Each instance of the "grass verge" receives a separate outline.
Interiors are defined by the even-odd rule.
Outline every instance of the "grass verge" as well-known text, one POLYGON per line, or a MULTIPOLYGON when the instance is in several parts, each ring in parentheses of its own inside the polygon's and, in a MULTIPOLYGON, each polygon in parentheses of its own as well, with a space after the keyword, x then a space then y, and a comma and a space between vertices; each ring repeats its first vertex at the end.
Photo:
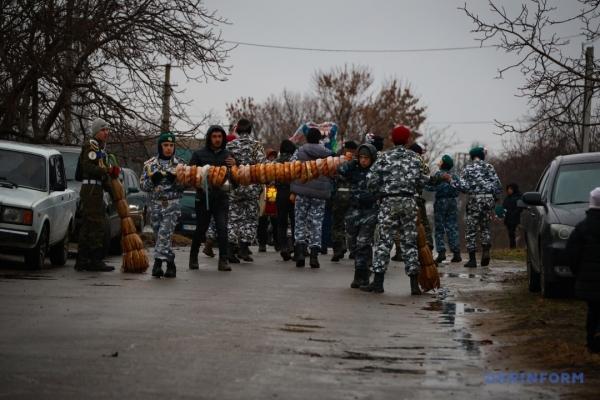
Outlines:
POLYGON ((503 260, 521 261, 526 262, 526 248, 518 248, 516 249, 490 249, 490 256, 492 259, 503 260))

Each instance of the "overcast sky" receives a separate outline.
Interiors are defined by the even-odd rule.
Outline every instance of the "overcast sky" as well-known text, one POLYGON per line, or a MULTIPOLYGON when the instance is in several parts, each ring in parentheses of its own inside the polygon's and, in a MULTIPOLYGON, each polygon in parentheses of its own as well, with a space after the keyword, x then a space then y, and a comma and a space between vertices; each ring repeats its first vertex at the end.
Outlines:
MULTIPOLYGON (((526 100, 515 96, 524 79, 518 70, 512 70, 502 79, 496 79, 498 69, 516 61, 515 55, 491 48, 468 50, 395 53, 332 53, 263 48, 240 45, 230 53, 227 63, 233 68, 226 82, 187 83, 181 74, 174 70, 173 82, 186 91, 184 99, 194 100, 188 112, 198 118, 210 112, 217 115, 223 124, 229 124, 225 112, 226 105, 243 96, 251 96, 260 102, 272 94, 279 94, 285 88, 303 93, 308 90, 315 70, 352 64, 371 67, 377 86, 385 77, 396 76, 409 83, 427 108, 427 121, 437 127, 450 126, 450 131, 456 132, 463 145, 450 151, 466 151, 473 141, 479 141, 492 150, 501 149, 502 137, 493 134, 500 131, 493 124, 493 120, 515 121, 530 112, 526 100)), ((465 6, 464 0, 300 0, 205 0, 206 8, 226 18, 231 25, 221 25, 222 39, 231 41, 306 48, 383 50, 424 49, 477 46, 476 35, 470 31, 476 27, 459 7, 465 6)), ((486 1, 467 1, 467 8, 488 19, 493 18, 486 1)), ((581 52, 581 39, 573 39, 569 49, 575 56, 581 52)), ((572 1, 575 9, 567 10, 560 1, 558 13, 565 15, 576 10, 578 2, 572 1)), ((505 1, 501 3, 514 11, 522 1, 505 1)), ((565 29, 564 35, 579 33, 574 25, 565 29)))

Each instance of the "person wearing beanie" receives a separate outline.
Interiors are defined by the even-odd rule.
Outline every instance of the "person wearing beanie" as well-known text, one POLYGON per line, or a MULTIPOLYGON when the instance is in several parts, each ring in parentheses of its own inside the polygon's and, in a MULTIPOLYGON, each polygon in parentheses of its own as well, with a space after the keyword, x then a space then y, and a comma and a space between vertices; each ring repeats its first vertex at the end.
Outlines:
MULTIPOLYGON (((239 251, 237 255, 242 260, 253 263, 253 259, 250 255, 250 246, 257 232, 259 222, 260 204, 260 196, 263 189, 261 184, 252 184, 247 186, 241 185, 235 186, 231 191, 230 198, 228 246, 233 250, 239 245, 239 251)), ((234 129, 238 136, 237 140, 228 143, 227 148, 240 165, 249 165, 264 164, 268 162, 261 142, 251 137, 252 125, 248 119, 240 119, 234 129)), ((233 255, 229 261, 235 263, 240 261, 233 255)))
POLYGON ((575 291, 578 298, 587 302, 588 308, 586 323, 586 345, 591 353, 600 353, 600 186, 590 192, 590 204, 585 219, 578 223, 571 233, 566 245, 567 257, 571 271, 576 278, 575 291))
POLYGON ((503 202, 504 216, 504 223, 508 230, 510 249, 516 249, 516 229, 520 222, 522 209, 517 206, 517 202, 521 199, 522 195, 521 191, 516 183, 512 183, 506 186, 507 194, 503 202))
MULTIPOLYGON (((204 187, 196 189, 195 209, 197 222, 191 244, 189 264, 189 269, 199 269, 198 255, 201 243, 208 240, 206 234, 212 219, 214 219, 216 229, 219 252, 218 271, 232 271, 229 262, 231 254, 228 245, 228 222, 230 185, 227 181, 222 187, 208 186, 208 197, 204 187)), ((207 131, 204 146, 194 151, 189 162, 190 166, 203 167, 207 165, 218 167, 224 166, 231 167, 239 164, 231 152, 226 149, 226 133, 223 127, 219 125, 211 125, 207 131)))
MULTIPOLYGON (((350 182, 342 176, 333 178, 333 199, 332 214, 331 243, 334 253, 331 261, 338 262, 343 257, 347 250, 347 239, 345 222, 345 218, 350 206, 350 182)), ((358 148, 357 144, 353 141, 345 141, 340 152, 344 155, 351 152, 355 157, 358 148)), ((354 257, 354 251, 351 247, 350 252, 351 259, 354 257)))
POLYGON ((410 135, 410 131, 402 125, 394 128, 390 135, 395 147, 381 154, 373 164, 367 176, 367 186, 371 193, 381 199, 377 218, 378 222, 372 270, 375 274, 374 279, 370 284, 359 287, 363 291, 380 293, 384 292, 384 278, 390 259, 390 252, 393 246, 393 238, 399 227, 403 226, 403 234, 401 239, 406 273, 410 278, 411 288, 411 294, 417 295, 421 293, 418 283, 418 276, 420 268, 417 245, 417 209, 414 197, 419 189, 425 186, 425 180, 423 176, 423 162, 415 153, 406 149, 405 145, 410 135))
POLYGON ((174 278, 176 275, 175 254, 172 248, 172 239, 178 219, 181 214, 180 200, 183 196, 184 187, 176 179, 176 169, 178 165, 186 166, 186 162, 182 159, 175 156, 176 136, 169 132, 165 132, 158 139, 158 155, 147 160, 144 164, 140 182, 140 190, 149 193, 151 222, 155 240, 154 261, 152 276, 158 278, 163 276, 167 278, 174 278), (163 274, 162 266, 163 261, 168 266, 163 274))
POLYGON ((96 118, 91 122, 92 134, 92 139, 83 143, 78 162, 77 170, 81 173, 82 184, 80 192, 82 211, 82 223, 79 234, 77 260, 74 268, 78 271, 97 271, 106 272, 113 271, 114 267, 108 266, 102 261, 103 255, 103 246, 104 230, 109 228, 104 226, 104 191, 111 193, 112 179, 118 179, 120 171, 120 166, 110 166, 107 158, 106 145, 109 134, 109 127, 107 122, 100 118, 96 118))
MULTIPOLYGON (((308 246, 310 250, 310 268, 319 268, 318 256, 322 243, 322 229, 325 212, 326 200, 331 197, 331 179, 320 174, 319 177, 302 184, 300 179, 292 181, 290 187, 291 193, 295 194, 295 225, 294 236, 295 242, 294 253, 297 267, 305 267, 305 257, 304 253, 307 236, 307 226, 309 218, 311 228, 308 246)), ((332 151, 320 144, 321 132, 315 128, 310 128, 306 135, 308 142, 297 150, 291 158, 290 162, 298 160, 302 162, 333 156, 332 151)))
POLYGON ((461 192, 470 195, 466 208, 466 230, 465 234, 466 246, 469 253, 469 260, 464 266, 468 268, 476 268, 477 236, 478 231, 482 248, 481 266, 488 266, 490 261, 490 250, 492 243, 490 229, 490 222, 495 203, 499 200, 503 188, 493 166, 484 161, 485 155, 485 148, 477 146, 470 151, 473 162, 463 167, 460 176, 460 180, 452 180, 451 174, 444 174, 444 177, 450 185, 456 188, 461 192))
POLYGON ((349 200, 349 209, 346 215, 346 232, 348 236, 348 245, 355 253, 355 267, 354 278, 350 286, 356 288, 369 285, 369 268, 373 262, 373 242, 378 210, 376 197, 367 189, 367 176, 373 163, 377 158, 377 150, 370 144, 362 144, 358 150, 358 157, 339 166, 338 171, 339 175, 344 177, 350 183, 349 200))
MULTIPOLYGON (((292 259, 292 254, 294 251, 294 241, 295 215, 295 207, 294 203, 290 198, 290 183, 276 181, 275 185, 277 189, 276 205, 277 211, 277 223, 276 228, 277 242, 279 246, 280 255, 284 261, 288 261, 292 259), (288 226, 290 229, 291 236, 288 236, 288 226)), ((280 145, 279 156, 275 159, 274 163, 282 163, 289 162, 292 156, 297 150, 293 142, 285 138, 280 145)))
MULTIPOLYGON (((434 186, 430 185, 426 186, 425 190, 431 191, 436 193, 436 199, 434 205, 435 244, 438 255, 435 261, 440 263, 446 259, 446 252, 444 236, 447 235, 449 247, 453 254, 452 263, 463 261, 460 252, 460 243, 458 229, 458 206, 456 198, 460 195, 460 191, 445 181, 443 183, 434 186)), ((458 180, 457 176, 451 170, 454 165, 452 158, 448 155, 444 155, 438 164, 439 171, 433 176, 442 178, 446 173, 450 175, 452 180, 458 180)))

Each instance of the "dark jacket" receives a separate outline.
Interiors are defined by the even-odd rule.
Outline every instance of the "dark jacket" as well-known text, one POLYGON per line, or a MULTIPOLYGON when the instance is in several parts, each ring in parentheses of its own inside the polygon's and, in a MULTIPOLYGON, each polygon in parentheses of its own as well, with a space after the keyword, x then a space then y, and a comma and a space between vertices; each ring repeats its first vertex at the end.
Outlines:
POLYGON ((350 184, 350 207, 355 208, 365 208, 370 209, 376 205, 376 197, 367 189, 367 175, 370 169, 377 157, 377 150, 371 145, 362 144, 359 149, 365 146, 371 154, 372 164, 367 168, 362 168, 358 160, 353 160, 343 164, 338 167, 338 172, 340 176, 345 177, 350 184))
MULTIPOLYGON (((210 147, 210 134, 216 130, 224 130, 218 125, 213 125, 208 130, 206 134, 205 146, 200 148, 193 153, 188 165, 191 166, 195 165, 200 166, 210 165, 213 166, 226 166, 226 160, 228 157, 233 155, 230 151, 226 150, 226 140, 223 140, 222 144, 219 150, 215 151, 210 147)), ((210 190, 211 195, 224 194, 229 193, 221 191, 218 187, 211 187, 210 190)), ((198 188, 197 191, 197 196, 204 196, 202 189, 198 188)))
POLYGON ((505 210, 504 224, 508 226, 511 225, 518 225, 520 222, 520 215, 523 210, 517 207, 517 201, 522 198, 522 193, 519 189, 518 185, 514 184, 509 184, 507 187, 507 190, 509 187, 513 189, 513 194, 506 197, 503 202, 503 207, 505 210))
MULTIPOLYGON (((319 177, 310 181, 305 184, 302 184, 300 178, 291 183, 291 192, 303 196, 312 198, 329 199, 331 195, 331 182, 330 178, 320 175, 319 177)), ((303 162, 320 158, 324 158, 334 155, 330 150, 319 144, 311 143, 307 143, 298 150, 297 159, 303 162)))
POLYGON ((575 287, 577 296, 582 300, 591 301, 600 301, 600 209, 588 209, 586 218, 577 225, 571 234, 566 246, 567 256, 572 272, 577 278, 575 287))
MULTIPOLYGON (((292 154, 281 152, 278 157, 274 160, 274 163, 282 163, 289 162, 292 156, 292 154)), ((290 186, 290 182, 282 182, 276 181, 274 185, 278 188, 286 188, 289 190, 290 186)))

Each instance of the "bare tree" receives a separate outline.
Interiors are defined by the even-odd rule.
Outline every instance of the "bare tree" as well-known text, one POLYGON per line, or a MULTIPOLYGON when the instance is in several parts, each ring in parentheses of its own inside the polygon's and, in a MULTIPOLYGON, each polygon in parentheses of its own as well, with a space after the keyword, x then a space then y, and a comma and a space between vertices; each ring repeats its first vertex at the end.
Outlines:
POLYGON ((455 132, 449 132, 450 127, 446 126, 441 128, 436 127, 426 124, 420 133, 421 135, 419 142, 425 146, 426 150, 425 154, 423 156, 425 161, 433 172, 437 169, 437 165, 444 154, 446 154, 448 149, 457 145, 461 144, 461 142, 457 137, 455 132))

